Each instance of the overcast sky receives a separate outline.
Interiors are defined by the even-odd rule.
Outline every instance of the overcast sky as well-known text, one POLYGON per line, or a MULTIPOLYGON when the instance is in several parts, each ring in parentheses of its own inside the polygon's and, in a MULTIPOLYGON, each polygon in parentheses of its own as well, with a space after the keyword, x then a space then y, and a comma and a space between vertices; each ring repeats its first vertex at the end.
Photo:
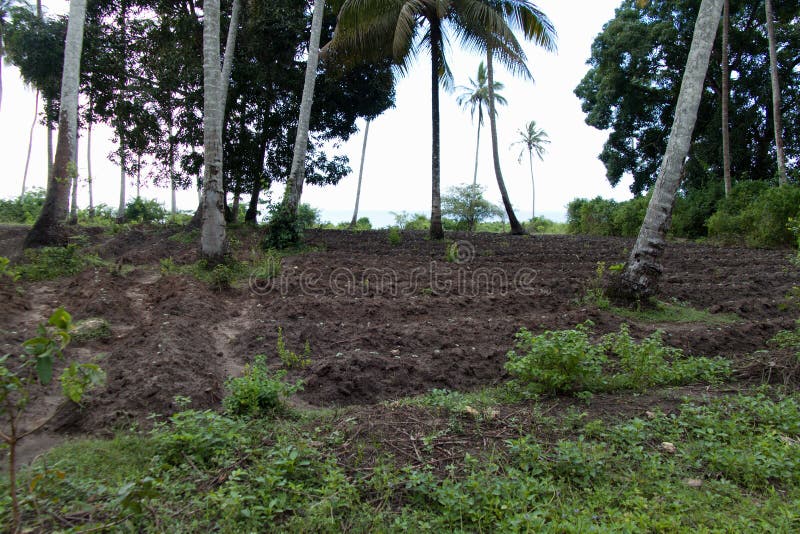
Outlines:
MULTIPOLYGON (((631 197, 626 180, 614 189, 608 185, 603 165, 597 158, 608 135, 586 125, 579 101, 572 92, 586 72, 591 43, 614 12, 620 0, 594 0, 577 3, 554 0, 539 0, 536 4, 551 18, 558 32, 559 51, 554 55, 526 45, 534 83, 513 78, 498 65, 495 79, 504 83, 508 106, 499 108, 498 131, 501 165, 509 193, 519 218, 531 217, 531 183, 527 159, 518 164, 519 147, 509 148, 527 122, 533 120, 549 134, 551 142, 543 161, 534 161, 537 214, 563 220, 567 203, 574 198, 601 196, 622 200, 631 197)), ((389 211, 430 212, 430 58, 421 55, 411 73, 397 83, 396 107, 375 120, 370 128, 360 211, 381 226, 392 221, 389 211)), ((0 197, 8 198, 19 194, 25 165, 29 129, 34 115, 34 91, 23 85, 14 66, 3 64, 3 99, 0 113, 0 155, 4 175, 0 185, 0 197)), ((476 127, 468 113, 456 105, 456 93, 441 92, 441 180, 443 193, 451 186, 472 181, 476 127)), ((334 187, 306 187, 303 200, 322 210, 324 220, 349 220, 353 208, 363 136, 363 122, 359 120, 361 130, 339 149, 349 157, 353 172, 334 187)), ((95 202, 117 206, 119 191, 119 170, 106 156, 115 149, 109 129, 97 127, 93 132, 92 163, 95 202)), ((46 130, 39 125, 35 126, 28 182, 29 186, 46 186, 46 130)), ((488 128, 482 129, 478 181, 486 187, 487 198, 498 203, 500 199, 493 170, 488 128)), ((470 77, 475 78, 481 57, 451 49, 450 62, 457 85, 467 85, 470 77)), ((195 209, 198 200, 195 190, 183 191, 178 198, 178 209, 195 209)), ((168 204, 169 191, 148 185, 141 194, 148 198, 157 198, 168 204)), ((67 12, 69 3, 61 0, 45 1, 51 13, 67 12)), ((86 176, 85 138, 80 139, 79 174, 86 176)), ((81 185, 79 203, 84 206, 89 200, 85 183, 81 185)), ((279 197, 283 184, 276 184, 275 198, 279 197)))

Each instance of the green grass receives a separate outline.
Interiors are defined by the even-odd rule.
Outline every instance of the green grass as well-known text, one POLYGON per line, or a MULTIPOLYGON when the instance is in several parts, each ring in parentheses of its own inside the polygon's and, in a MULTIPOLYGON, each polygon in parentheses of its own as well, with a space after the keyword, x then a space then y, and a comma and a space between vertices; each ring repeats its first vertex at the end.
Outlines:
MULTIPOLYGON (((574 417, 542 417, 535 427, 505 441, 496 451, 479 457, 466 453, 452 459, 444 471, 424 467, 435 451, 420 445, 421 464, 387 451, 370 467, 350 469, 346 458, 372 444, 370 436, 344 438, 341 431, 352 418, 347 412, 308 411, 280 420, 234 418, 211 412, 185 411, 149 433, 126 433, 109 440, 76 440, 57 447, 21 474, 26 488, 36 481, 25 502, 27 527, 48 530, 63 528, 59 520, 69 517, 84 528, 147 532, 248 531, 330 532, 351 531, 487 532, 682 531, 796 531, 800 526, 800 454, 800 396, 773 390, 685 402, 676 413, 597 420, 578 412, 574 417)), ((474 404, 497 397, 493 391, 473 394, 431 393, 421 405, 437 404, 463 418, 462 401, 474 404)), ((481 434, 463 430, 457 438, 480 442, 481 434)), ((0 521, 9 512, 0 499, 0 521)), ((541 405, 533 401, 527 409, 541 412, 541 405)))
POLYGON ((677 301, 670 302, 656 301, 651 307, 634 310, 612 306, 608 308, 613 314, 629 319, 653 323, 699 323, 711 325, 733 324, 741 320, 736 314, 717 314, 704 310, 696 309, 685 303, 677 301))

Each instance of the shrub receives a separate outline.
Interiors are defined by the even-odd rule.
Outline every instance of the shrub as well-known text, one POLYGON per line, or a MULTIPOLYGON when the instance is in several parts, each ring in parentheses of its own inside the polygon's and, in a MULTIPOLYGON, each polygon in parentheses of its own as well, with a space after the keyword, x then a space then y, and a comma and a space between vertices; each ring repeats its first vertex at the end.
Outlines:
MULTIPOLYGON (((540 217, 535 217, 526 223, 526 228, 530 233, 537 234, 564 234, 567 230, 567 224, 553 221, 545 217, 538 216, 540 217)), ((502 223, 494 223, 499 225, 500 229, 495 231, 504 231, 505 224, 501 222, 502 223)))
POLYGON ((402 230, 428 230, 430 226, 430 222, 427 216, 421 213, 413 214, 404 211, 399 213, 391 212, 395 219, 395 226, 402 230))
POLYGON ((146 200, 138 197, 126 203, 125 212, 125 220, 143 223, 155 223, 162 222, 166 219, 167 213, 161 203, 154 199, 146 200))
POLYGON ((264 240, 264 248, 268 249, 273 248, 279 250, 298 246, 303 238, 303 232, 309 219, 309 210, 303 209, 303 218, 301 218, 299 208, 296 216, 285 204, 281 203, 270 207, 271 214, 267 228, 267 234, 264 240))
POLYGON ((402 242, 402 238, 399 227, 394 226, 389 228, 387 237, 389 242, 392 246, 397 246, 402 242))
POLYGON ((567 207, 568 229, 570 233, 604 236, 616 235, 614 227, 614 215, 617 204, 614 200, 607 200, 598 196, 592 200, 580 199, 576 199, 569 203, 567 207))
POLYGON ((684 194, 679 194, 676 198, 673 210, 670 234, 675 237, 693 239, 704 237, 708 234, 707 221, 717 209, 719 201, 724 197, 724 186, 718 182, 712 182, 703 188, 691 190, 684 194))
POLYGON ((563 392, 588 388, 600 378, 605 357, 601 349, 590 342, 588 335, 588 324, 579 324, 574 330, 548 331, 536 336, 524 328, 517 333, 515 348, 507 354, 508 360, 505 369, 523 383, 538 385, 543 392, 563 392))
POLYGON ((720 203, 720 208, 708 221, 709 236, 725 242, 740 242, 743 236, 749 245, 768 247, 795 244, 795 238, 789 226, 790 220, 800 215, 800 187, 793 185, 786 185, 778 187, 770 187, 757 182, 745 182, 734 187, 731 196, 720 203))
POLYGON ((627 325, 623 325, 619 332, 606 335, 597 343, 592 343, 588 336, 588 323, 583 323, 572 330, 548 331, 536 336, 524 328, 518 333, 515 349, 509 352, 505 369, 522 384, 536 391, 551 392, 605 391, 622 389, 641 390, 648 387, 666 385, 680 385, 698 381, 712 383, 731 374, 730 361, 720 358, 688 357, 679 349, 664 346, 658 332, 638 343, 631 338, 627 325))
POLYGON ((615 235, 627 237, 636 237, 638 234, 644 219, 647 210, 651 195, 639 196, 627 201, 618 203, 615 208, 612 218, 612 223, 615 235))
POLYGON ((46 193, 43 189, 35 188, 28 191, 20 197, 12 199, 0 199, 0 223, 32 224, 38 217, 44 202, 46 193))
POLYGON ((222 402, 227 414, 238 416, 258 417, 275 415, 285 411, 286 407, 284 400, 296 392, 302 390, 302 381, 290 384, 283 381, 286 375, 284 370, 273 373, 268 369, 265 355, 257 355, 253 364, 246 366, 243 376, 229 379, 225 385, 229 393, 222 402))

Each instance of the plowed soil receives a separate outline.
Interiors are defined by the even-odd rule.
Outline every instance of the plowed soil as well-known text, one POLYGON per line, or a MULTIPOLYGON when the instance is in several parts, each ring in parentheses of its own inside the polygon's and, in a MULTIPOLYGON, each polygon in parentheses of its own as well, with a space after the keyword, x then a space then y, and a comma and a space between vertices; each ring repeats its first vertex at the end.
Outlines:
MULTIPOLYGON (((404 232, 400 243, 391 245, 386 232, 309 231, 306 252, 282 258, 280 274, 267 284, 242 282, 230 290, 217 291, 192 277, 162 274, 158 260, 170 257, 179 265, 197 260, 196 244, 169 238, 180 230, 142 227, 112 236, 97 230, 84 230, 87 249, 111 263, 69 277, 43 282, 0 282, 0 351, 14 353, 57 306, 64 306, 76 320, 100 316, 111 323, 111 338, 71 344, 67 357, 83 361, 99 354, 108 378, 105 388, 90 395, 82 407, 60 410, 48 432, 106 433, 131 422, 146 425, 150 414, 168 414, 179 408, 173 399, 179 395, 191 398, 194 409, 218 407, 227 377, 238 375, 255 354, 266 354, 271 366, 281 367, 275 348, 280 327, 289 349, 300 353, 307 341, 312 353, 310 366, 289 374, 306 382, 295 403, 316 406, 368 405, 441 388, 464 391, 508 380, 502 365, 520 327, 535 331, 570 328, 590 318, 599 337, 627 322, 637 338, 663 329, 665 342, 696 355, 722 355, 736 360, 762 348, 778 330, 792 327, 797 311, 787 306, 785 296, 798 281, 798 269, 788 260, 793 252, 671 243, 666 252, 660 299, 678 301, 716 313, 736 314, 738 322, 719 324, 685 323, 655 324, 629 319, 579 303, 595 276, 598 262, 623 262, 633 240, 576 236, 453 235, 459 244, 447 262, 448 243, 428 241, 422 233, 404 232)), ((16 257, 26 229, 0 226, 0 255, 16 257)), ((259 234, 242 231, 237 235, 242 258, 258 245, 259 234)))

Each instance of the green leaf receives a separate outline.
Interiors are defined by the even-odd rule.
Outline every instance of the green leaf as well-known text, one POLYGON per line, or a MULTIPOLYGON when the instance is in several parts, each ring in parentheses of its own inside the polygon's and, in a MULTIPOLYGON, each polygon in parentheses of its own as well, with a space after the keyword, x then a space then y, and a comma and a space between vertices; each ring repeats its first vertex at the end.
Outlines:
POLYGON ((60 378, 64 395, 77 404, 86 392, 101 384, 105 381, 105 374, 100 367, 94 364, 78 364, 73 362, 69 367, 65 369, 60 378))
POLYGON ((63 307, 59 307, 58 309, 53 312, 48 321, 50 325, 65 331, 69 330, 72 326, 72 320, 71 316, 63 307))
POLYGON ((38 357, 36 363, 36 370, 39 381, 45 385, 49 384, 52 379, 53 367, 53 354, 48 352, 38 357))

